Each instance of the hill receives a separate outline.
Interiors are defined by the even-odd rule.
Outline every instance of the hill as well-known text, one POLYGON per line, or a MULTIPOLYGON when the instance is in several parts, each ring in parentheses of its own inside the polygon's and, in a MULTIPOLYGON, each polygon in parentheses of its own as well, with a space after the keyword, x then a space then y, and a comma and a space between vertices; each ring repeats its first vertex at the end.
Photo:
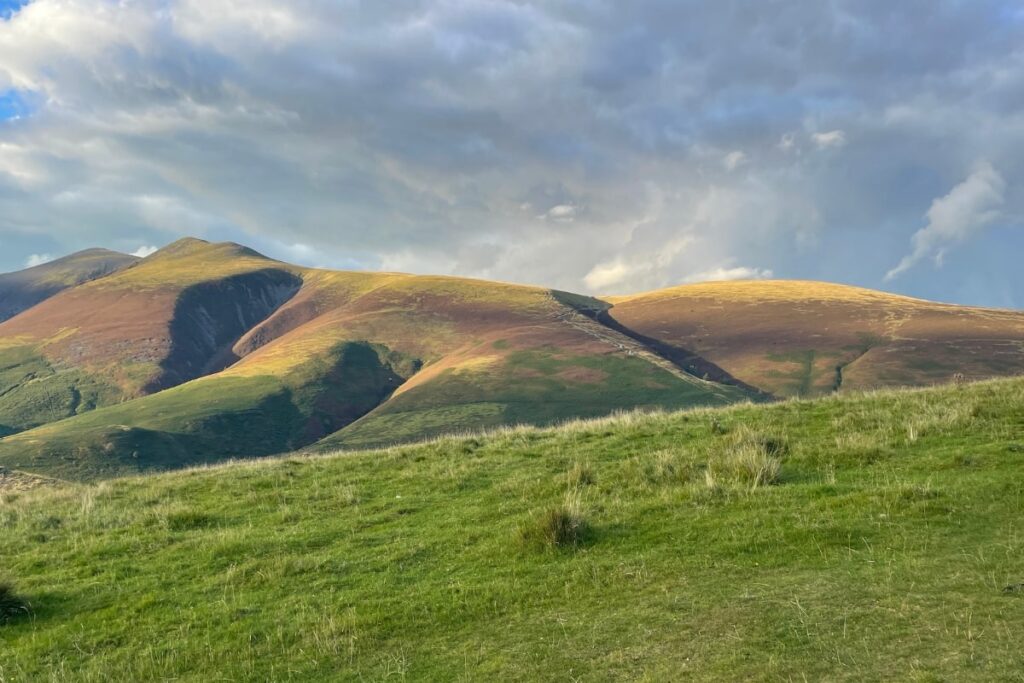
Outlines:
POLYGON ((203 374, 226 345, 268 314, 284 296, 297 289, 298 278, 275 262, 235 245, 210 245, 199 240, 181 240, 128 267, 62 291, 0 325, 0 434, 12 433, 157 391, 203 374))
POLYGON ((279 262, 236 244, 183 239, 126 268, 60 292, 0 325, 0 466, 41 475, 87 480, 293 451, 371 448, 511 424, 543 425, 637 408, 681 408, 814 395, 885 386, 919 385, 1024 373, 1024 313, 944 305, 839 285, 779 281, 708 283, 604 300, 545 288, 451 277, 317 270, 279 262))
POLYGON ((41 265, 10 273, 0 273, 0 322, 7 320, 66 289, 110 274, 137 262, 137 257, 104 249, 88 249, 41 265))
POLYGON ((816 282, 786 281, 705 282, 608 300, 615 305, 609 312, 616 322, 656 342, 684 348, 720 366, 740 380, 778 396, 811 396, 852 389, 926 385, 948 381, 956 375, 976 379, 1024 373, 1024 316, 1021 312, 942 304, 853 287, 816 282))
POLYGON ((1017 524, 1024 510, 1024 379, 958 386, 652 415, 631 414, 545 430, 522 428, 378 451, 312 458, 290 457, 0 496, 0 552, 13 606, 0 630, 0 675, 9 680, 135 680, 567 680, 1019 680, 1024 661, 1018 635, 1024 626, 1024 544, 1017 524))
POLYGON ((39 384, 24 368, 48 363, 75 379, 74 392, 89 380, 101 386, 88 406, 66 419, 48 422, 40 409, 30 416, 38 421, 0 441, 0 464, 16 469, 76 479, 90 479, 239 457, 285 452, 326 440, 322 447, 357 447, 409 441, 447 432, 521 422, 548 424, 570 417, 603 415, 620 408, 718 405, 760 396, 754 391, 693 376, 627 336, 591 320, 576 308, 606 304, 540 288, 446 277, 320 271, 281 264, 239 247, 186 240, 167 247, 129 270, 59 295, 0 327, 0 337, 16 340, 6 352, 23 384, 0 398, 0 411, 39 384))

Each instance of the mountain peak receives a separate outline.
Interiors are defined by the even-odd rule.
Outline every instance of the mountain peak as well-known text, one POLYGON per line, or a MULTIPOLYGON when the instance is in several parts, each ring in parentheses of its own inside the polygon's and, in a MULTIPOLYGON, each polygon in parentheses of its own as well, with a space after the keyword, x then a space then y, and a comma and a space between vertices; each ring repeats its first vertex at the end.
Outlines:
POLYGON ((202 256, 226 258, 237 257, 244 257, 271 260, 264 255, 246 246, 233 242, 221 242, 213 243, 196 237, 186 237, 175 241, 154 252, 150 257, 151 260, 174 259, 202 256))

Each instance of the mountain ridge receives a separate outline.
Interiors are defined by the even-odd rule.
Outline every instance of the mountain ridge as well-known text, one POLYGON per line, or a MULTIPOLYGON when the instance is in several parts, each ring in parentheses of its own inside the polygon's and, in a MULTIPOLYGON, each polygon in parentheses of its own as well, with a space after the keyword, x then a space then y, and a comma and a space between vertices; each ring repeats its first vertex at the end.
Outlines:
POLYGON ((185 238, 117 271, 60 291, 0 326, 0 465, 35 473, 87 479, 308 448, 366 448, 515 423, 543 424, 637 408, 680 408, 872 388, 1016 374, 1024 370, 1024 313, 952 306, 842 285, 796 281, 752 281, 695 284, 605 299, 540 287, 455 277, 315 269, 279 262, 241 245, 185 238))

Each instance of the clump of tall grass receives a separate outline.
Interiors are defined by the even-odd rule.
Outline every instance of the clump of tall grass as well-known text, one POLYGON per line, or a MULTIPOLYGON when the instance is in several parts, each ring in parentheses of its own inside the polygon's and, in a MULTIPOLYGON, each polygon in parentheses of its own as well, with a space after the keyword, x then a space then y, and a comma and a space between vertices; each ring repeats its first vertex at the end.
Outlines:
POLYGON ((700 469, 693 453, 682 447, 674 447, 634 457, 628 464, 628 480, 643 488, 683 485, 690 483, 700 476, 700 469))
POLYGON ((565 499, 561 504, 549 507, 519 527, 519 540, 522 545, 529 548, 556 549, 575 548, 583 543, 589 531, 589 526, 583 514, 580 494, 577 489, 571 488, 566 492, 565 499))
POLYGON ((570 489, 578 489, 596 483, 596 477, 592 468, 589 463, 576 461, 566 474, 567 482, 570 489))
POLYGON ((744 488, 753 489, 778 483, 781 477, 782 459, 787 449, 785 441, 777 437, 760 433, 746 426, 742 425, 711 444, 708 451, 707 462, 704 473, 706 486, 711 489, 722 488, 744 488))

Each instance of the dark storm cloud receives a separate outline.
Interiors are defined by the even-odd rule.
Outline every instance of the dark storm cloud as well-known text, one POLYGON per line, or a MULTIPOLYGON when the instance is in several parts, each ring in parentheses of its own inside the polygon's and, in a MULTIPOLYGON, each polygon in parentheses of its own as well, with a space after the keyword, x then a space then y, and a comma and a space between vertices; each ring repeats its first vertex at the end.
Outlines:
POLYGON ((39 104, 30 115, 0 123, 0 267, 17 268, 31 256, 100 244, 131 250, 186 234, 251 241, 278 256, 320 265, 452 272, 597 291, 628 291, 706 277, 766 276, 836 279, 941 298, 1013 305, 1024 276, 984 267, 986 255, 1020 249, 1024 134, 1024 17, 1014 2, 513 2, 456 1, 432 2, 145 0, 130 3, 36 0, 0 25, 0 90, 39 104))

